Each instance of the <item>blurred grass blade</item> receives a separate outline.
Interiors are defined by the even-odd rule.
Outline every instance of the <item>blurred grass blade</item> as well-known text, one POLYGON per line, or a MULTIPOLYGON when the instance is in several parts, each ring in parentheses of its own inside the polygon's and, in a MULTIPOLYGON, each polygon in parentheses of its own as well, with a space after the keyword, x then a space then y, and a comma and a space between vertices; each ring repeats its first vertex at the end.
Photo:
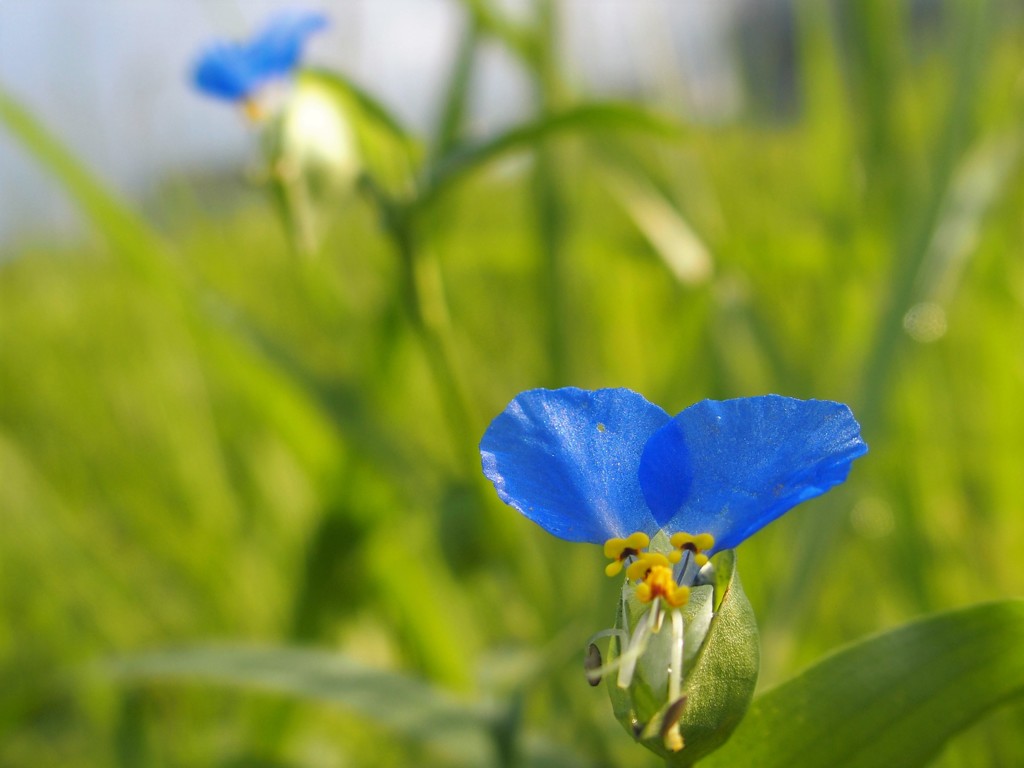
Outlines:
POLYGON ((976 243, 981 223, 985 215, 1000 198, 1009 178, 1016 169, 1021 157, 1020 140, 1016 134, 995 136, 981 142, 966 155, 954 175, 921 267, 918 277, 918 299, 942 302, 952 299, 965 264, 976 243))
POLYGON ((531 198, 535 223, 534 230, 541 257, 539 264, 538 285, 542 287, 547 314, 545 325, 548 366, 548 382, 550 386, 562 386, 570 383, 572 339, 575 319, 567 307, 567 260, 568 214, 566 202, 559 179, 561 175, 556 156, 549 146, 543 144, 537 147, 531 181, 531 198))
POLYGON ((481 38, 480 23, 476 15, 471 12, 461 35, 456 55, 448 75, 442 107, 434 134, 434 148, 430 154, 437 156, 443 156, 458 144, 462 136, 466 118, 477 50, 481 38))
POLYGON ((840 10, 833 5, 812 0, 801 0, 795 4, 798 60, 802 63, 799 80, 806 132, 802 138, 806 149, 799 157, 811 163, 820 165, 806 176, 814 186, 815 199, 820 200, 823 208, 842 216, 856 207, 856 163, 848 161, 857 155, 855 131, 857 122, 850 113, 851 106, 843 72, 844 60, 838 36, 832 32, 837 28, 835 17, 840 10), (822 164, 823 158, 846 160, 822 164))
MULTIPOLYGON (((278 693, 309 701, 337 705, 413 741, 420 742, 444 756, 446 766, 489 766, 502 764, 495 750, 496 735, 509 729, 508 714, 489 702, 459 699, 424 682, 396 672, 371 668, 357 661, 333 653, 295 648, 264 648, 220 646, 166 651, 114 660, 106 667, 122 683, 168 682, 202 684, 217 683, 257 691, 278 693)), ((524 734, 516 747, 527 765, 584 767, 590 764, 574 752, 535 734, 524 734)), ((514 739, 518 733, 504 734, 514 739)))
POLYGON ((990 54, 987 35, 987 11, 984 4, 963 4, 955 20, 963 29, 956 55, 957 74, 943 132, 932 154, 933 180, 918 205, 918 215, 907 218, 901 240, 894 255, 893 274, 888 297, 883 304, 874 344, 863 368, 862 390, 859 416, 862 424, 871 425, 882 419, 890 379, 903 338, 903 316, 915 293, 916 280, 940 221, 942 206, 949 194, 955 172, 967 152, 972 109, 983 89, 984 61, 990 54))
POLYGON ((0 89, 0 124, 4 125, 15 140, 59 181, 89 219, 109 242, 111 246, 145 273, 152 276, 160 261, 146 256, 163 249, 163 243, 145 221, 107 189, 60 141, 53 136, 20 104, 10 95, 0 89))
POLYGON ((472 23, 478 26, 483 33, 499 41, 524 62, 530 62, 535 55, 538 43, 534 29, 528 24, 515 20, 497 4, 484 0, 462 0, 462 4, 473 19, 472 23))
POLYGON ((214 364, 227 370, 235 367, 243 384, 254 391, 254 398, 264 398, 270 403, 287 396, 281 407, 288 409, 288 417, 281 420, 280 427, 283 434, 301 434, 299 427, 321 425, 309 431, 319 439, 312 446, 294 445, 301 455, 328 457, 331 462, 336 460, 338 446, 335 441, 339 435, 356 444, 368 460, 398 477, 407 478, 410 486, 415 487, 424 471, 434 469, 432 456, 420 456, 412 463, 401 440, 372 420, 373 411, 364 392, 347 379, 323 377, 296 354, 293 349, 268 332, 248 313, 223 301, 208 301, 205 308, 208 316, 223 333, 206 339, 206 343, 215 347, 214 364), (325 448, 329 445, 335 450, 308 451, 307 448, 325 448))
MULTIPOLYGON (((571 383, 573 338, 575 327, 575 316, 569 311, 568 236, 571 228, 568 202, 560 179, 566 174, 558 153, 549 141, 542 140, 537 143, 533 156, 531 179, 531 204, 539 256, 538 284, 542 289, 547 312, 546 327, 549 386, 556 386, 571 383)), ((532 29, 534 44, 520 52, 522 63, 531 83, 542 121, 563 109, 564 99, 557 62, 557 29, 555 9, 549 0, 539 0, 534 3, 532 29)))
POLYGON ((320 651, 281 648, 207 647, 161 652, 116 660, 111 667, 116 677, 125 682, 218 683, 253 690, 273 692, 304 699, 337 705, 415 741, 420 741, 440 750, 453 765, 489 765, 493 763, 489 735, 495 713, 480 702, 463 702, 425 683, 398 673, 375 669, 341 656, 320 651))
POLYGON ((609 189, 668 268, 680 283, 691 285, 702 283, 710 277, 712 272, 712 261, 708 249, 683 216, 651 183, 638 175, 607 167, 603 170, 608 180, 609 189))
POLYGON ((684 127, 673 118, 648 109, 625 103, 590 103, 551 114, 511 129, 489 140, 455 151, 440 162, 422 195, 423 199, 430 199, 438 195, 454 182, 471 172, 508 154, 530 148, 543 139, 557 135, 603 131, 619 131, 647 134, 669 140, 677 140, 683 136, 684 127))
POLYGON ((1024 600, 983 604, 934 616, 865 640, 826 658, 797 677, 758 697, 729 742, 701 765, 737 768, 748 766, 767 768, 798 765, 808 768, 870 767, 907 768, 925 765, 938 754, 948 739, 994 708, 1024 694, 1024 600))

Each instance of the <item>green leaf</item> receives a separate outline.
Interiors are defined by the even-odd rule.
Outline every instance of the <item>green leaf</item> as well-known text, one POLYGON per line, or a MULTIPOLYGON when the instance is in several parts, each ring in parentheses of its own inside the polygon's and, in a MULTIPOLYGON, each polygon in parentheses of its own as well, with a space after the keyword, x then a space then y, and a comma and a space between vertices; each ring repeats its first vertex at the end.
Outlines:
POLYGON ((442 752, 447 759, 458 765, 492 765, 489 731, 496 722, 496 710, 479 702, 463 701, 416 679, 394 672, 375 669, 342 656, 321 651, 281 648, 207 647, 167 651, 116 660, 109 668, 123 681, 164 681, 223 684, 253 690, 279 693, 303 699, 337 705, 395 731, 408 738, 426 743, 442 752))
POLYGON ((926 765, 943 747, 948 739, 994 708, 1024 694, 1024 600, 984 604, 934 616, 865 640, 832 655, 798 676, 758 697, 728 743, 701 766, 739 768, 743 766, 827 768, 882 765, 894 768, 926 765))
POLYGON ((586 104, 547 115, 539 119, 513 128, 491 139, 453 151, 439 163, 421 196, 423 200, 433 199, 454 182, 473 171, 508 154, 535 146, 541 140, 555 135, 612 130, 642 133, 676 141, 684 135, 684 127, 672 118, 635 105, 611 102, 586 104))
POLYGON ((487 766, 503 764, 497 750, 501 737, 531 766, 587 767, 588 763, 577 754, 534 734, 521 734, 513 708, 490 701, 461 699, 423 681, 395 672, 372 668, 338 654, 298 648, 268 648, 219 646, 165 651, 114 660, 106 666, 122 683, 151 683, 157 681, 200 684, 218 683, 254 691, 270 692, 338 706, 409 739, 424 744, 444 757, 444 765, 487 766))

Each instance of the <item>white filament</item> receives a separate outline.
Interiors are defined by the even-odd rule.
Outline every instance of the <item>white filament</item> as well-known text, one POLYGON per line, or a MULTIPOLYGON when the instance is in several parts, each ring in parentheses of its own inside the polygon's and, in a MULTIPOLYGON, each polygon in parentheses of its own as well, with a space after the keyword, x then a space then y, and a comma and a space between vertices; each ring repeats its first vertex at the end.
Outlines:
POLYGON ((656 627, 660 627, 661 613, 656 602, 647 615, 647 620, 640 623, 633 635, 626 650, 618 660, 620 664, 617 682, 618 687, 625 689, 630 686, 638 659, 646 648, 649 637, 652 633, 657 631, 656 627))
POLYGON ((680 697, 682 677, 682 671, 684 652, 684 624, 681 611, 672 610, 672 638, 670 654, 669 702, 674 702, 680 697))

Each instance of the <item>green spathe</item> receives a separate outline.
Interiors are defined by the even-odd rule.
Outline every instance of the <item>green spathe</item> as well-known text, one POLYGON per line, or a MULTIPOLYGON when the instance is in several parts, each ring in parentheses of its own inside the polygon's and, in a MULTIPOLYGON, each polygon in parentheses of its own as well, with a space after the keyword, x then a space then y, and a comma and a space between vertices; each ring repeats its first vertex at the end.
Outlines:
MULTIPOLYGON (((670 766, 689 766, 724 744, 743 717, 751 701, 758 674, 760 653, 755 617, 740 583, 732 549, 713 556, 714 583, 694 587, 688 604, 681 609, 684 622, 684 674, 681 691, 686 703, 681 705, 668 701, 671 635, 671 611, 667 612, 661 630, 652 636, 638 663, 628 689, 619 688, 616 675, 608 675, 608 684, 614 712, 618 720, 638 742, 667 759, 670 766), (685 747, 675 753, 665 747, 663 723, 679 714, 679 728, 685 747)), ((626 583, 616 622, 616 628, 635 630, 649 606, 639 603, 633 595, 633 586, 626 583)), ((609 656, 615 657, 621 650, 617 640, 612 640, 609 656)))

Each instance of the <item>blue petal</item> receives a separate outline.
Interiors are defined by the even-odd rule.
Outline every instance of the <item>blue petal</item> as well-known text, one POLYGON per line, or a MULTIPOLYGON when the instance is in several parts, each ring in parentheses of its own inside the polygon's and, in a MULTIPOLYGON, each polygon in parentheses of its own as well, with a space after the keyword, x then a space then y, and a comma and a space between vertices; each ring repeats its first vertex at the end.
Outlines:
POLYGON ((689 407, 652 435, 644 451, 639 472, 640 487, 655 519, 669 532, 712 533, 716 539, 715 551, 734 547, 797 504, 820 495, 846 479, 853 460, 868 451, 860 435, 860 427, 847 406, 830 401, 798 400, 775 395, 720 401, 706 400, 689 407))
POLYGON ((193 76, 194 82, 199 89, 210 95, 232 101, 239 101, 249 97, 263 82, 253 71, 246 50, 236 44, 219 43, 206 50, 197 62, 193 76))
POLYGON ((304 45, 309 36, 327 26, 328 20, 323 14, 310 12, 287 12, 274 17, 259 35, 254 38, 248 46, 248 55, 253 71, 268 79, 288 74, 297 66, 304 45))
POLYGON ((292 12, 275 16, 259 35, 246 44, 218 43, 205 50, 197 63, 193 75, 194 82, 199 89, 215 97, 239 102, 250 97, 269 80, 288 75, 298 64, 306 38, 327 25, 327 18, 320 13, 292 12))
POLYGON ((501 499, 554 535, 570 541, 601 543, 614 536, 625 536, 637 530, 652 534, 658 529, 644 501, 637 478, 642 450, 652 433, 671 419, 664 411, 628 389, 581 390, 573 387, 555 390, 536 389, 519 394, 491 424, 482 438, 480 447, 485 475, 492 481, 501 499))

